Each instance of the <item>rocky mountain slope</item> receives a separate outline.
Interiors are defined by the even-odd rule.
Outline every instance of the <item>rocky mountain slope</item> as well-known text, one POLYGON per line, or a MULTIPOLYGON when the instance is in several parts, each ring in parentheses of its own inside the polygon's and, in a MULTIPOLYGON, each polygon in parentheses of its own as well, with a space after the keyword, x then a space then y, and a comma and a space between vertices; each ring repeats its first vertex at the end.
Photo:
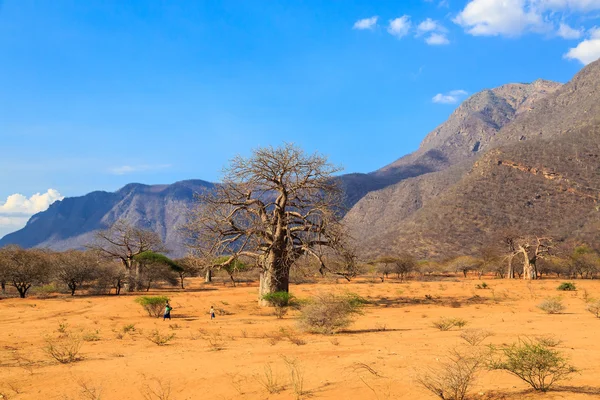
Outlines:
MULTIPOLYGON (((600 61, 587 66, 568 83, 530 101, 507 95, 506 87, 498 88, 508 97, 514 97, 514 118, 483 141, 480 157, 464 158, 452 168, 405 181, 368 194, 355 205, 345 217, 351 232, 359 241, 365 258, 376 254, 410 251, 424 257, 438 256, 469 252, 473 253, 492 240, 495 233, 505 228, 516 229, 524 233, 548 233, 561 238, 589 238, 593 233, 591 226, 597 222, 595 203, 600 188, 598 157, 600 113, 600 61), (368 234, 364 234, 364 226, 369 226, 368 234)), ((462 141, 455 154, 465 151, 470 143, 462 141)), ((440 135, 430 135, 423 143, 424 148, 440 135)), ((540 80, 533 84, 546 84, 540 80)), ((451 139, 445 143, 457 143, 451 139)))
POLYGON ((32 217, 24 228, 6 236, 0 240, 0 247, 9 244, 18 244, 24 247, 47 247, 58 250, 82 247, 93 240, 95 231, 109 227, 117 220, 124 219, 137 226, 156 231, 161 237, 173 254, 180 255, 184 254, 177 228, 185 219, 185 211, 193 200, 195 193, 201 193, 212 188, 214 184, 199 180, 187 180, 168 185, 154 185, 130 184, 113 193, 97 191, 80 197, 66 198, 51 205, 49 209, 32 217))

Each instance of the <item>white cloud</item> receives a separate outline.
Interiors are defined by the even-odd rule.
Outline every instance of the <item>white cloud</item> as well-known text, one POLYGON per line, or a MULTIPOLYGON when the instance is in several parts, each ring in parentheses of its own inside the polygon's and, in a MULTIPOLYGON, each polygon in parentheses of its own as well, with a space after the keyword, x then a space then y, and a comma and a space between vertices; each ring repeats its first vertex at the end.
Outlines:
POLYGON ((570 59, 574 59, 579 60, 582 64, 586 65, 600 58, 600 28, 594 28, 589 31, 589 38, 579 43, 575 48, 571 48, 564 56, 565 58, 570 59))
POLYGON ((159 165, 126 165, 110 168, 109 172, 115 175, 124 175, 139 172, 156 171, 170 168, 173 165, 167 164, 161 164, 159 165))
POLYGON ((558 30, 557 35, 565 39, 579 39, 583 34, 583 30, 577 30, 573 28, 568 25, 561 22, 558 30))
POLYGON ((580 37, 582 33, 572 28, 564 22, 564 19, 578 14, 583 14, 600 9, 600 0, 470 0, 463 10, 452 20, 463 27, 467 33, 476 36, 495 36, 499 35, 516 37, 528 32, 541 33, 549 33, 556 30, 556 35, 568 39, 572 39, 580 37))
POLYGON ((536 12, 534 8, 524 0, 472 0, 467 5, 458 15, 453 21, 462 26, 470 34, 476 36, 494 36, 498 35, 513 36, 518 36, 528 30, 541 30, 544 26, 544 22, 540 14, 536 12))
POLYGON ((439 29, 440 27, 439 23, 437 21, 430 19, 432 18, 427 18, 427 19, 420 23, 417 28, 417 33, 420 34, 426 33, 431 31, 435 31, 439 29))
POLYGON ((407 35, 409 32, 412 24, 409 16, 405 15, 404 16, 390 20, 387 31, 392 35, 398 37, 396 38, 401 38, 407 35))
POLYGON ((437 33, 433 33, 425 39, 425 42, 430 45, 446 45, 450 43, 446 36, 443 34, 437 33))
POLYGON ((439 93, 432 98, 432 102, 439 104, 455 104, 459 102, 462 98, 468 94, 468 92, 461 90, 454 90, 445 94, 439 93))
POLYGON ((31 215, 44 211, 53 203, 64 198, 56 189, 49 189, 44 193, 37 193, 28 198, 21 194, 13 194, 7 197, 6 201, 0 204, 0 238, 6 234, 17 230, 25 226, 31 215))
POLYGON ((0 216, 9 214, 20 214, 31 215, 45 210, 53 203, 58 200, 62 200, 64 197, 56 189, 49 189, 44 194, 37 193, 28 198, 21 194, 15 194, 8 196, 6 202, 0 206, 0 216))
POLYGON ((369 18, 361 19, 355 22, 353 26, 353 29, 361 30, 372 29, 376 26, 378 18, 378 16, 374 16, 369 18))

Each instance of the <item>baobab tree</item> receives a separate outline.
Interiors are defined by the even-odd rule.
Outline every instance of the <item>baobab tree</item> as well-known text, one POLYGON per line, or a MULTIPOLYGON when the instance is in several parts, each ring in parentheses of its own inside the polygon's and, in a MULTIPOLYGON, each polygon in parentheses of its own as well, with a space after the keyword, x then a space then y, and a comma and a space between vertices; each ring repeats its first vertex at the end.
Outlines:
POLYGON ((233 159, 224 173, 223 183, 216 186, 215 190, 200 196, 198 206, 192 210, 186 229, 190 238, 191 249, 208 260, 221 260, 214 268, 223 268, 234 263, 241 257, 253 259, 260 270, 259 300, 269 293, 289 290, 289 272, 295 261, 305 254, 313 256, 319 263, 321 273, 332 269, 326 263, 327 249, 340 250, 344 247, 344 233, 339 223, 340 215, 338 208, 341 203, 341 192, 332 175, 341 169, 330 164, 324 156, 317 154, 309 155, 290 143, 277 148, 269 147, 255 149, 249 158, 238 156, 233 159))
POLYGON ((139 280, 141 272, 140 267, 140 263, 136 261, 136 257, 145 252, 165 252, 166 248, 157 233, 130 225, 127 221, 119 220, 112 225, 109 229, 97 232, 95 242, 87 246, 92 250, 94 250, 110 259, 118 259, 125 268, 127 275, 126 287, 128 291, 139 290, 141 286, 139 280))
POLYGON ((537 261, 549 255, 552 245, 552 239, 547 237, 529 236, 518 237, 514 236, 507 236, 504 241, 508 245, 509 253, 506 257, 508 261, 508 266, 507 279, 514 279, 514 269, 513 262, 515 257, 520 256, 523 262, 523 279, 528 280, 533 280, 538 278, 537 261))

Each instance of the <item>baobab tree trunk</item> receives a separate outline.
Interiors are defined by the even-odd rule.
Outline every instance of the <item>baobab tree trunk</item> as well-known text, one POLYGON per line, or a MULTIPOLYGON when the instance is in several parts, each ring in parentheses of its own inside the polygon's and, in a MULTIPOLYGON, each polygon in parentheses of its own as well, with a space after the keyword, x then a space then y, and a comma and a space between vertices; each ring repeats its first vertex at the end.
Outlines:
POLYGON ((260 274, 259 297, 259 305, 266 306, 269 304, 262 298, 268 294, 278 292, 289 292, 289 276, 290 266, 286 264, 282 257, 278 257, 270 255, 265 262, 265 264, 260 274))
POLYGON ((209 269, 207 269, 205 276, 205 283, 211 283, 212 281, 212 271, 209 267, 209 269))
POLYGON ((507 275, 507 279, 515 279, 515 273, 514 268, 512 264, 512 257, 509 257, 508 260, 508 266, 507 275))

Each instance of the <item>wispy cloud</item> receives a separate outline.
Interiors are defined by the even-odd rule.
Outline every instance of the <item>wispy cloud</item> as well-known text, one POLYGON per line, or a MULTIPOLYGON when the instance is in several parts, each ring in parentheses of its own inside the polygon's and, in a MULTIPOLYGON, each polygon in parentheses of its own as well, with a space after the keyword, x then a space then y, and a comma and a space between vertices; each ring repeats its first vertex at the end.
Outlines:
POLYGON ((439 93, 432 98, 432 102, 439 104, 455 104, 462 100, 468 93, 467 91, 463 90, 454 90, 445 94, 439 93))
POLYGON ((129 174, 142 172, 157 171, 167 169, 173 166, 170 164, 164 164, 154 165, 144 164, 142 165, 126 165, 114 167, 109 169, 109 172, 115 175, 125 175, 129 174))
POLYGON ((432 34, 428 36, 425 40, 425 42, 429 45, 446 45, 450 43, 450 42, 444 34, 436 33, 432 33, 432 34))
POLYGON ((425 39, 425 42, 430 45, 445 45, 450 43, 446 35, 447 33, 447 29, 437 21, 430 18, 427 18, 418 25, 416 31, 416 38, 427 34, 428 35, 425 39))
POLYGON ((353 29, 361 30, 372 29, 377 26, 378 16, 374 16, 369 18, 361 19, 355 22, 353 26, 353 29))
POLYGON ((390 34, 398 38, 402 38, 408 34, 412 25, 410 20, 410 16, 404 14, 404 16, 390 20, 387 30, 390 34))
POLYGON ((559 29, 558 30, 557 35, 565 39, 578 39, 582 37, 584 33, 585 32, 581 29, 577 30, 564 23, 560 23, 559 29))

